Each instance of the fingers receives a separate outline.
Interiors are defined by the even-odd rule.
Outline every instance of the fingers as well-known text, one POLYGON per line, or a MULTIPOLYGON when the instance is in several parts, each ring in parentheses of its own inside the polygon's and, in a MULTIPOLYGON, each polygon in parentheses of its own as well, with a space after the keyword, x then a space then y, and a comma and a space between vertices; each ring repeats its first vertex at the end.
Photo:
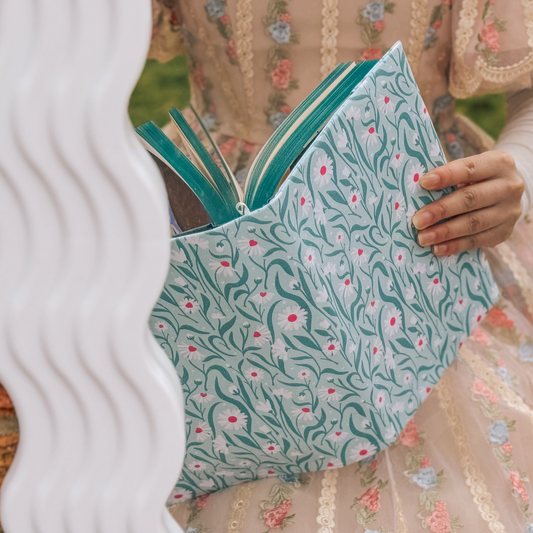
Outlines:
POLYGON ((514 225, 506 222, 494 228, 476 234, 463 237, 441 244, 433 246, 433 253, 438 256, 447 256, 459 253, 470 249, 482 247, 492 247, 504 241, 511 235, 514 225))
MULTIPOLYGON (((509 213, 506 209, 495 207, 490 207, 465 214, 455 217, 445 223, 431 227, 419 232, 417 237, 418 243, 422 246, 428 246, 446 242, 470 235, 474 235, 498 226, 506 222, 511 222, 509 213)), ((516 218, 513 223, 518 219, 519 214, 515 212, 516 218)))
POLYGON ((478 155, 453 161, 443 166, 435 168, 429 172, 420 179, 420 185, 427 190, 438 190, 447 187, 465 183, 473 183, 496 176, 502 173, 511 171, 515 169, 514 159, 511 155, 500 151, 490 151, 478 155))

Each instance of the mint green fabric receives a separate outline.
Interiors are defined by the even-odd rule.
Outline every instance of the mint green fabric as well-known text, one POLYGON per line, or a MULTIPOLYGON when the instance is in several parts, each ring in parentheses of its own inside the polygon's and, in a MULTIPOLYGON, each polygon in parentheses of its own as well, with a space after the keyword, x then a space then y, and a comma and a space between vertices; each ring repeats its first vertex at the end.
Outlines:
POLYGON ((172 242, 172 260, 165 288, 149 322, 181 378, 186 404, 187 455, 182 475, 168 503, 273 474, 291 480, 301 472, 337 467, 369 457, 392 443, 453 359, 462 340, 482 318, 499 295, 481 249, 441 259, 417 245, 410 220, 415 210, 448 192, 431 193, 420 188, 419 179, 428 169, 446 163, 442 149, 399 43, 383 57, 332 118, 300 160, 274 199, 266 206, 225 225, 199 234, 177 237, 172 242))

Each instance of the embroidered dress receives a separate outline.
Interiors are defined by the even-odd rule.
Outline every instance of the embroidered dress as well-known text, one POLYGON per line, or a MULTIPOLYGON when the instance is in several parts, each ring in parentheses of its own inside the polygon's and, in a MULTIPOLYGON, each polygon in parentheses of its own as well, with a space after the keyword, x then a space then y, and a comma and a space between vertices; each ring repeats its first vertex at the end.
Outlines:
MULTIPOLYGON (((195 499, 185 490, 173 492, 171 512, 187 533, 263 533, 272 531, 334 533, 385 533, 415 531, 446 533, 459 531, 533 533, 533 517, 529 501, 533 494, 533 228, 531 214, 518 224, 510 240, 485 252, 503 297, 459 350, 458 356, 433 390, 421 391, 429 396, 392 446, 382 452, 360 446, 362 461, 342 468, 337 459, 328 460, 326 471, 280 478, 265 470, 261 481, 240 485, 195 499)), ((150 55, 165 61, 180 51, 190 56, 193 106, 215 137, 241 181, 259 148, 283 119, 339 62, 379 57, 397 40, 401 38, 427 107, 418 111, 432 118, 449 160, 491 149, 494 141, 454 111, 454 99, 490 91, 512 91, 531 86, 530 72, 533 68, 533 13, 526 2, 495 0, 445 0, 379 1, 344 0, 163 0, 154 3, 154 37, 150 55)), ((395 204, 397 219, 412 215, 399 199, 395 204)), ((406 407, 399 401, 383 408, 399 414, 406 407)), ((453 312, 463 313, 468 301, 457 301, 453 312)), ((360 193, 354 189, 347 198, 355 207, 360 193)), ((261 369, 249 368, 249 379, 259 379, 261 369)), ((388 357, 380 345, 375 345, 376 357, 388 357)), ((208 438, 209 427, 200 427, 199 438, 208 438)), ((380 113, 388 113, 388 101, 380 102, 380 113)), ((230 413, 233 425, 242 423, 237 415, 230 413)), ((400 154, 390 165, 403 165, 400 154)), ((419 343, 434 342, 421 334, 419 343)), ((291 357, 281 348, 279 357, 291 357)), ((412 376, 404 375, 406 387, 412 376)), ((200 395, 197 402, 210 401, 200 395)), ((342 433, 333 438, 347 439, 342 433)))

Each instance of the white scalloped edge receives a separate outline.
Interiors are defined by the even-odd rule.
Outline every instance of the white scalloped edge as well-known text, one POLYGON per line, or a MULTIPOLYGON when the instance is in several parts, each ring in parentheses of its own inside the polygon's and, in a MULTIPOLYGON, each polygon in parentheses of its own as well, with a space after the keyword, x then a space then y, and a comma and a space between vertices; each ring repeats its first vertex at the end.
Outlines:
POLYGON ((159 172, 137 141, 127 115, 128 100, 146 58, 151 32, 151 0, 3 0, 0 4, 0 298, 0 377, 13 399, 19 417, 21 436, 15 460, 2 488, 1 513, 5 533, 174 533, 182 531, 165 509, 165 501, 178 478, 185 450, 184 417, 181 388, 172 366, 147 329, 148 317, 163 285, 169 262, 167 199, 159 172))

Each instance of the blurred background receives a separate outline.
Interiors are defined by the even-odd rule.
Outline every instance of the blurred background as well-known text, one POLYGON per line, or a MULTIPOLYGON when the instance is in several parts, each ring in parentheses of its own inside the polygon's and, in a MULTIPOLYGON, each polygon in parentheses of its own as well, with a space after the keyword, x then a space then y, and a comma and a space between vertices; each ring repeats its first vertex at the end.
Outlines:
MULTIPOLYGON (((132 122, 135 127, 150 120, 161 126, 169 122, 168 110, 174 107, 182 109, 187 105, 189 98, 189 86, 187 60, 185 56, 179 56, 166 63, 160 63, 155 60, 148 60, 140 79, 131 97, 129 111, 132 122)), ((506 115, 505 97, 502 93, 492 95, 478 96, 463 100, 457 100, 456 108, 458 112, 464 114, 496 140, 504 127, 506 115)))

